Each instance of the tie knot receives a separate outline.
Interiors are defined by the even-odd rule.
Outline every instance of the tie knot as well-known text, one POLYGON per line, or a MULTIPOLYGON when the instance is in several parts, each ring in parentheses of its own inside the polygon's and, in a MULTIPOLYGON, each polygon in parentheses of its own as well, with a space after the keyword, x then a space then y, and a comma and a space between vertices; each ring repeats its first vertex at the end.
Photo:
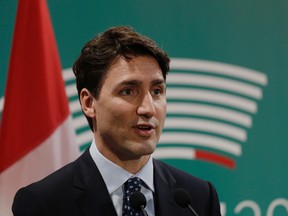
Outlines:
POLYGON ((130 197, 131 194, 136 191, 140 191, 141 190, 142 180, 138 177, 134 177, 129 179, 124 183, 124 192, 126 196, 126 197, 130 197))

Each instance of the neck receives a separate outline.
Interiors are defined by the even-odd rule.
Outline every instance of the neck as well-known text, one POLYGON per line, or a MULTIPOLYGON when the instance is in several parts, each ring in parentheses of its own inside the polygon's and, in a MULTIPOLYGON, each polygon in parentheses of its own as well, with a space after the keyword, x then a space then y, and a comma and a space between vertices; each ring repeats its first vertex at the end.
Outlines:
POLYGON ((111 161, 113 162, 127 171, 132 174, 135 174, 139 172, 145 165, 148 162, 150 155, 146 155, 148 156, 143 156, 139 159, 123 161, 122 160, 118 161, 111 161))
POLYGON ((108 151, 109 152, 103 152, 99 149, 98 149, 101 154, 109 160, 115 164, 116 164, 125 170, 132 174, 135 174, 139 172, 145 165, 148 161, 150 157, 150 155, 146 155, 135 158, 132 158, 126 157, 122 155, 119 157, 116 155, 108 151))
POLYGON ((150 154, 146 155, 129 153, 125 152, 118 152, 116 153, 112 151, 106 146, 100 144, 99 140, 98 143, 96 139, 96 146, 98 150, 104 157, 122 168, 128 172, 132 174, 135 174, 139 172, 148 161, 150 157, 150 154))

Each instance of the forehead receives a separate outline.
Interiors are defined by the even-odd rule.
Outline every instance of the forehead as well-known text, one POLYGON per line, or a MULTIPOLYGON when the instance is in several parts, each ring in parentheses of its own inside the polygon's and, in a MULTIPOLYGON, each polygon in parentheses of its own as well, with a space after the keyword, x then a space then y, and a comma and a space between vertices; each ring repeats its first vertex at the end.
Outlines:
POLYGON ((139 56, 127 61, 122 58, 119 58, 108 71, 104 80, 104 84, 120 83, 123 81, 133 79, 143 82, 147 81, 148 82, 153 82, 153 80, 163 80, 164 82, 164 78, 160 67, 157 61, 153 58, 149 56, 139 56))

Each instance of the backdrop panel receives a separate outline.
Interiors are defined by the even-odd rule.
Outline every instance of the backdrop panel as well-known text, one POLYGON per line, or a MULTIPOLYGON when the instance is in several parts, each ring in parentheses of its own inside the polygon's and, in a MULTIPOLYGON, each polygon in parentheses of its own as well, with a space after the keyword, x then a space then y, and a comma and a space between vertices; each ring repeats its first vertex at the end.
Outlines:
MULTIPOLYGON (((145 35, 154 39, 172 57, 171 70, 167 81, 168 111, 164 132, 154 156, 190 173, 213 182, 219 193, 223 215, 232 215, 279 216, 288 215, 288 163, 287 159, 288 145, 288 60, 288 2, 283 0, 218 1, 208 0, 204 1, 188 0, 152 0, 140 1, 136 0, 118 1, 47 0, 60 54, 67 93, 76 131, 79 153, 91 142, 91 134, 80 110, 76 96, 74 79, 71 73, 71 67, 84 43, 97 34, 114 25, 128 25, 145 35)), ((0 108, 2 112, 10 51, 17 5, 17 0, 0 1, 0 18, 1 22, 0 35, 1 64, 0 79, 0 108)))

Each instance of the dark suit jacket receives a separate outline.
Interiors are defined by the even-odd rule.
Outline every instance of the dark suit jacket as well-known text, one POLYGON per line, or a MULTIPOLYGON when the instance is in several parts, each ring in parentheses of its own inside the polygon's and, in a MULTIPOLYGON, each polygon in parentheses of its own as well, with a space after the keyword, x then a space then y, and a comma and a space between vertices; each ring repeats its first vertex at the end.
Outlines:
MULTIPOLYGON (((57 171, 40 181, 32 184, 19 190, 15 197, 12 209, 15 216, 117 216, 112 202, 103 179, 88 150, 86 150, 78 159, 57 171)), ((155 208, 155 214, 158 216, 171 216, 192 215, 189 210, 178 206, 173 199, 172 190, 179 187, 188 189, 192 199, 191 204, 196 211, 201 216, 216 216, 220 215, 219 204, 217 194, 213 186, 208 182, 201 180, 173 167, 154 159, 154 176, 155 192, 154 196, 155 208)), ((111 178, 117 177, 111 173, 111 178)))

